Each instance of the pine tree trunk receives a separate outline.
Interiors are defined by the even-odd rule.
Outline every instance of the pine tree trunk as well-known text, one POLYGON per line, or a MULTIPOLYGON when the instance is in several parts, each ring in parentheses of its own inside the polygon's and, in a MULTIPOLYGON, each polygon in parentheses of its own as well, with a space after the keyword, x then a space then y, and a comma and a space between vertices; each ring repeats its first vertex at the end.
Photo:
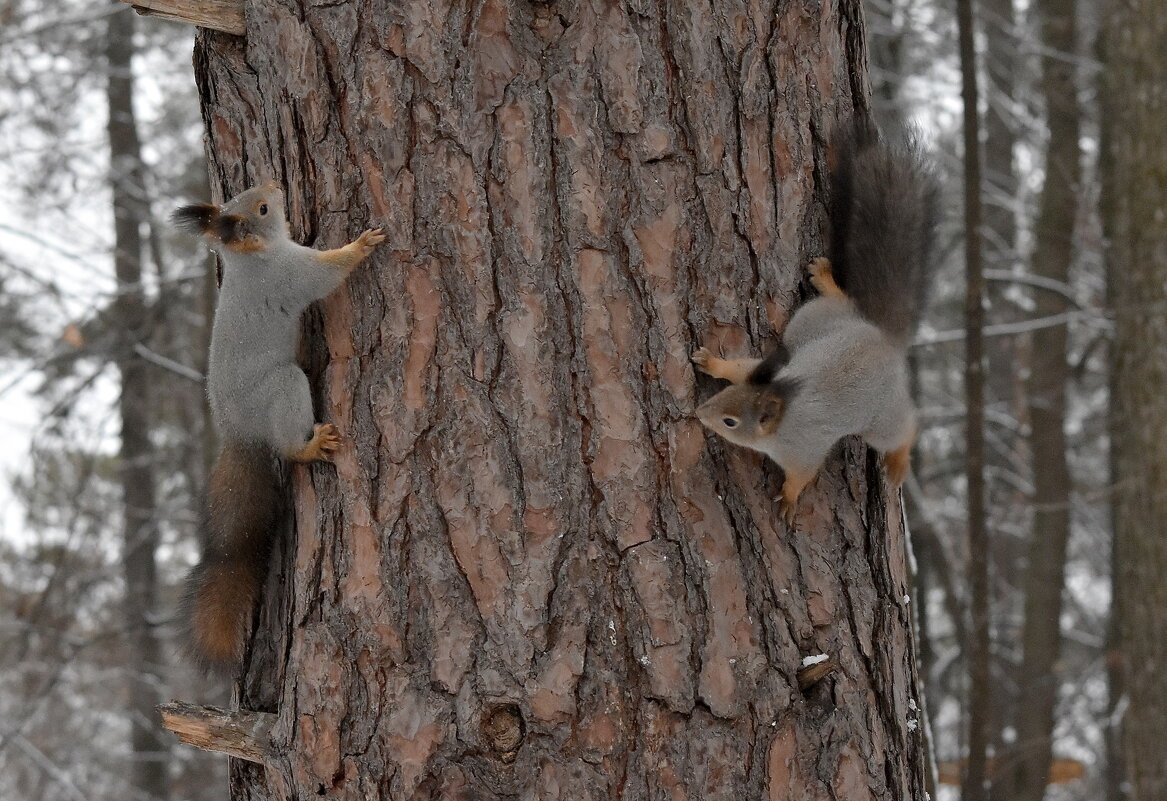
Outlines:
MULTIPOLYGON (((1004 777, 1006 789, 1002 797, 1017 801, 1042 801, 1049 778, 1056 707, 1061 683, 1060 663, 1062 599, 1070 528, 1071 479, 1066 431, 1067 384, 1070 380, 1067 325, 1058 325, 1033 333, 1032 364, 1028 383, 1031 460, 1033 468, 1033 525, 1027 552, 1021 663, 1016 721, 1017 740, 1004 777)), ((1074 0, 1040 0, 1036 4, 1045 50, 1041 85, 1050 135, 1045 162, 1045 182, 1041 197, 1032 274, 1068 287, 1081 175, 1080 162, 1076 24, 1074 0)), ((1035 316, 1051 317, 1066 311, 1066 298, 1048 290, 1037 291, 1035 316)))
MULTIPOLYGON (((977 21, 984 37, 983 94, 985 99, 982 197, 984 224, 983 255, 986 270, 1013 275, 1022 261, 1017 239, 1018 181, 1014 157, 1019 129, 1017 98, 1025 91, 1019 76, 1021 63, 1017 30, 1017 14, 1013 0, 981 0, 977 21)), ((1030 499, 1019 488, 1023 483, 1001 479, 1017 471, 1017 465, 1025 463, 1024 439, 1016 427, 986 420, 991 444, 986 450, 986 508, 994 510, 993 523, 1014 522, 998 516, 1004 510, 1023 510, 1030 499)), ((1025 358, 1023 343, 1018 337, 1000 336, 985 338, 985 393, 987 406, 1020 420, 1025 418, 1025 382, 1016 366, 1025 358)), ((1016 566, 1022 563, 1014 538, 997 537, 989 555, 992 597, 999 599, 1008 597, 1005 588, 1022 583, 1016 566)), ((1003 752, 1001 735, 1016 713, 1018 696, 1015 685, 1003 684, 992 692, 991 707, 986 717, 987 737, 999 754, 1003 752)), ((1016 286, 1009 281, 986 281, 986 325, 1012 321, 1028 315, 1015 301, 1016 286)), ((992 655, 993 669, 1016 671, 1016 665, 1002 664, 1014 649, 999 649, 992 655)), ((1013 801, 1007 795, 993 801, 1013 801)))
POLYGON ((151 377, 149 364, 134 350, 146 339, 148 323, 142 283, 142 225, 149 219, 143 161, 133 106, 132 60, 135 16, 120 5, 109 18, 106 37, 108 125, 107 130, 110 152, 110 181, 115 230, 114 259, 118 293, 111 312, 119 332, 116 361, 122 379, 118 406, 121 425, 120 473, 123 505, 123 573, 125 582, 124 613, 126 638, 127 704, 131 758, 127 779, 137 798, 167 799, 169 740, 153 725, 155 707, 159 704, 161 651, 156 629, 157 595, 156 549, 158 544, 154 480, 155 466, 151 441, 151 377))
POLYGON ((1163 535, 1163 521, 1167 519, 1167 436, 1167 406, 1162 388, 1167 385, 1167 222, 1164 176, 1167 172, 1167 69, 1160 52, 1167 31, 1167 3, 1160 0, 1109 3, 1105 36, 1106 76, 1102 93, 1106 148, 1105 208, 1109 243, 1108 269, 1115 324, 1112 389, 1112 463, 1114 471, 1114 584, 1121 680, 1122 744, 1129 799, 1140 801, 1167 798, 1167 761, 1164 757, 1163 734, 1167 729, 1167 605, 1167 539, 1163 535))
POLYGON ((241 700, 244 707, 279 713, 269 770, 237 763, 232 784, 237 798, 377 797, 399 799, 924 799, 926 775, 899 504, 888 501, 877 460, 855 441, 843 445, 805 496, 796 532, 777 515, 778 470, 705 435, 691 412, 715 382, 695 379, 688 356, 699 343, 738 354, 770 343, 800 297, 804 263, 822 252, 825 142, 833 123, 865 105, 864 42, 858 1, 810 9, 803 4, 438 2, 329 4, 292 12, 273 2, 250 3, 247 40, 204 32, 195 51, 215 187, 228 196, 269 171, 286 184, 293 232, 301 242, 334 247, 368 225, 383 225, 390 239, 345 287, 308 316, 309 371, 319 389, 320 416, 339 425, 346 441, 336 465, 294 471, 295 532, 274 564, 241 700), (839 665, 828 677, 799 690, 801 659, 823 652, 839 665))
POLYGON ((965 262, 966 271, 964 380, 966 401, 965 468, 967 492, 969 600, 969 639, 966 645, 968 665, 968 757, 961 783, 961 801, 986 801, 992 696, 991 673, 992 646, 990 610, 989 558, 991 551, 986 515, 985 442, 984 296, 985 290, 982 251, 983 233, 982 182, 978 71, 974 34, 975 21, 973 0, 957 0, 957 20, 962 83, 965 262))

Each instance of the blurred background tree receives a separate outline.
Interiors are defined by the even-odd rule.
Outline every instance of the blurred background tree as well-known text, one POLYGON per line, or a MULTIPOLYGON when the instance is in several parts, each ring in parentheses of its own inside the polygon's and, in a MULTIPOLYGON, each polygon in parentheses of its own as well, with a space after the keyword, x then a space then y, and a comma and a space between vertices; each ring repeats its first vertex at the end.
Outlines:
POLYGON ((206 196, 200 122, 189 63, 193 32, 184 26, 139 22, 124 5, 65 2, 48 6, 15 0, 0 8, 0 202, 6 210, 0 228, 0 334, 6 433, 15 450, 4 459, 11 481, 4 494, 22 509, 4 516, 0 619, 5 646, 0 653, 0 796, 10 798, 220 798, 213 776, 226 776, 220 761, 188 750, 172 752, 152 707, 171 695, 192 692, 225 700, 224 690, 205 687, 173 658, 175 639, 171 617, 178 578, 192 558, 209 440, 201 378, 212 284, 207 257, 190 242, 173 240, 161 219, 177 197, 206 196))
MULTIPOLYGON (((1093 8, 1083 18, 1074 4, 1043 2, 1017 7, 1009 0, 986 0, 975 5, 981 68, 983 131, 983 251, 988 282, 987 323, 986 475, 991 553, 992 702, 989 770, 992 799, 1091 799, 1107 794, 1107 625, 1109 606, 1108 340, 1110 336, 1099 210, 1098 111, 1094 86, 1100 70, 1090 55, 1099 23, 1093 8)), ((967 718, 968 590, 964 544, 963 409, 959 373, 962 231, 953 212, 946 268, 914 361, 926 421, 912 498, 927 690, 942 776, 957 781, 967 755, 962 736, 967 718)), ((953 6, 928 0, 867 1, 876 100, 887 113, 916 117, 934 138, 950 176, 949 206, 959 209, 960 161, 953 6)))

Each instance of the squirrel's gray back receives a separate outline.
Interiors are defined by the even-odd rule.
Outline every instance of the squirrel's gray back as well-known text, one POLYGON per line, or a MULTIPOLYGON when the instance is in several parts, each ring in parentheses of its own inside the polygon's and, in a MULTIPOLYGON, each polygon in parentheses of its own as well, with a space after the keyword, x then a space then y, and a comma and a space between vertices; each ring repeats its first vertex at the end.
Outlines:
MULTIPOLYGON (((838 440, 849 435, 860 435, 878 450, 887 450, 902 440, 903 432, 915 422, 903 349, 883 332, 856 314, 834 315, 831 321, 823 314, 820 321, 830 324, 830 331, 818 331, 813 338, 801 341, 792 351, 790 362, 779 374, 779 378, 793 382, 797 389, 784 408, 782 420, 774 438, 787 453, 823 459, 838 440)), ((813 316, 803 322, 817 322, 813 316)))
POLYGON ((807 343, 832 333, 841 325, 858 324, 867 325, 859 315, 850 301, 845 298, 818 296, 797 309, 782 333, 782 344, 792 353, 807 343))

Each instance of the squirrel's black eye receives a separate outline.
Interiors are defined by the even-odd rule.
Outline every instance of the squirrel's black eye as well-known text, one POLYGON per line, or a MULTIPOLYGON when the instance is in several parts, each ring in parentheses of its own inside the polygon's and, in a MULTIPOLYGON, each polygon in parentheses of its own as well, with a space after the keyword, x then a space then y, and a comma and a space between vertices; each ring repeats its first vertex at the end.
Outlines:
POLYGON ((266 216, 268 212, 268 205, 265 203, 259 205, 259 212, 260 216, 266 216))
POLYGON ((738 419, 731 417, 724 417, 722 422, 725 427, 730 429, 735 428, 738 424, 738 419))

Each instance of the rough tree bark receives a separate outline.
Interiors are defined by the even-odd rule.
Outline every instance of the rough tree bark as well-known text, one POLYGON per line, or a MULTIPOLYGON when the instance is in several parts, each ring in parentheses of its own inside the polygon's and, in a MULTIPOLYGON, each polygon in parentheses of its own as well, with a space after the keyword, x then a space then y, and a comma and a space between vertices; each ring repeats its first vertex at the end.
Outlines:
POLYGON ((1109 243, 1108 272, 1115 324, 1111 403, 1114 486, 1114 585, 1120 683, 1111 689, 1122 692, 1115 715, 1120 717, 1127 797, 1135 801, 1167 798, 1167 761, 1163 757, 1163 734, 1167 729, 1167 595, 1167 539, 1163 535, 1163 522, 1167 517, 1167 436, 1167 406, 1162 388, 1167 385, 1167 253, 1167 132, 1162 123, 1167 110, 1167 66, 1161 56, 1161 44, 1167 34, 1167 3, 1161 0, 1107 3, 1105 39, 1106 74, 1102 94, 1105 137, 1105 208, 1109 243))
POLYGON ((303 242, 334 247, 367 225, 383 225, 390 239, 347 285, 308 317, 310 362, 322 413, 346 435, 338 463, 294 472, 295 530, 273 568, 240 700, 245 708, 276 713, 269 767, 235 763, 232 788, 239 798, 924 799, 926 786, 900 509, 887 495, 877 460, 855 441, 842 446, 804 498, 796 532, 785 529, 777 513, 778 472, 753 455, 705 437, 691 410, 715 383, 696 379, 687 357, 700 342, 735 354, 771 341, 803 294, 803 264, 822 251, 825 143, 834 122, 865 106, 865 48, 859 4, 632 2, 537 3, 503 0, 290 4, 249 2, 246 39, 202 32, 195 52, 216 192, 229 196, 268 172, 285 182, 294 234, 303 242), (797 678, 802 658, 820 652, 838 661, 837 671, 801 692, 797 678))

